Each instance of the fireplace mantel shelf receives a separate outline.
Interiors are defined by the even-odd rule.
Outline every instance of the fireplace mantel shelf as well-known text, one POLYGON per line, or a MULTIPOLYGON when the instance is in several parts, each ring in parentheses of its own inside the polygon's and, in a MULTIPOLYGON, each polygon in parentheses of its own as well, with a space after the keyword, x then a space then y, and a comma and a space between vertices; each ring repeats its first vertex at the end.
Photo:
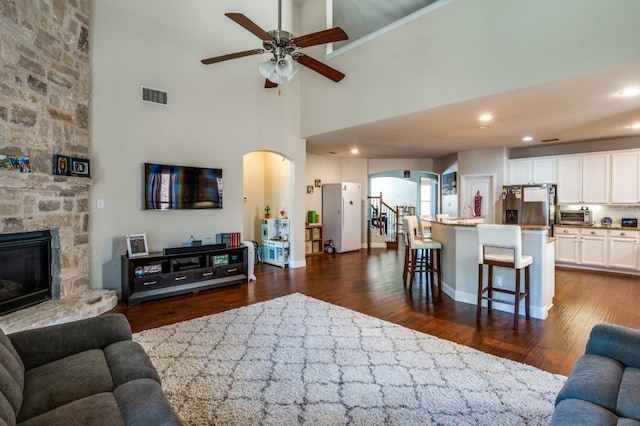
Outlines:
POLYGON ((63 176, 51 175, 43 173, 22 173, 12 170, 0 170, 0 188, 13 189, 58 190, 69 190, 77 192, 85 191, 94 184, 91 178, 68 176, 63 176))

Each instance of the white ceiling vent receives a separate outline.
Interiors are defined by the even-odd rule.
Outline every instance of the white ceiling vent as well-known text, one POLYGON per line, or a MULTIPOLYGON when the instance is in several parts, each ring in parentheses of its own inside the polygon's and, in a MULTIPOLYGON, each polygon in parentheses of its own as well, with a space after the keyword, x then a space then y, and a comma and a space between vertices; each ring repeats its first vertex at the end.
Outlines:
POLYGON ((141 86, 141 97, 142 101, 143 101, 165 105, 169 104, 168 103, 168 92, 163 90, 157 89, 141 86))

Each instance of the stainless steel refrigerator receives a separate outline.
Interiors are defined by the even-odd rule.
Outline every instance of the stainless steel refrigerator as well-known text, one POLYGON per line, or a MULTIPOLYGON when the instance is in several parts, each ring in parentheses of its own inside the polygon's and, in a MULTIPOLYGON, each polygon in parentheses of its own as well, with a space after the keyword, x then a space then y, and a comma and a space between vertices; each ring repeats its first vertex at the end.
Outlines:
POLYGON ((338 183, 322 184, 322 220, 324 227, 324 236, 325 240, 333 240, 336 253, 358 250, 361 248, 362 221, 361 198, 361 185, 357 183, 342 182, 338 183))
MULTIPOLYGON (((541 184, 537 185, 512 185, 503 187, 503 210, 502 223, 507 224, 530 225, 540 225, 551 226, 555 225, 557 188, 555 184, 541 184)), ((550 235, 553 233, 551 227, 550 235)))

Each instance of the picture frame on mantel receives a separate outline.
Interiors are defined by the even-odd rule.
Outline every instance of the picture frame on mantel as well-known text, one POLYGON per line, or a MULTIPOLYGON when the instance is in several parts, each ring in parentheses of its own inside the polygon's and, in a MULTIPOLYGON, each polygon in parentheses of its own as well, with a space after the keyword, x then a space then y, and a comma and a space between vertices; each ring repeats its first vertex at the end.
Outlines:
POLYGON ((146 236, 146 234, 126 234, 127 254, 130 259, 132 257, 145 256, 149 254, 146 236))
POLYGON ((90 160, 88 159, 73 157, 71 157, 71 162, 70 167, 72 176, 84 177, 91 178, 90 171, 90 160))

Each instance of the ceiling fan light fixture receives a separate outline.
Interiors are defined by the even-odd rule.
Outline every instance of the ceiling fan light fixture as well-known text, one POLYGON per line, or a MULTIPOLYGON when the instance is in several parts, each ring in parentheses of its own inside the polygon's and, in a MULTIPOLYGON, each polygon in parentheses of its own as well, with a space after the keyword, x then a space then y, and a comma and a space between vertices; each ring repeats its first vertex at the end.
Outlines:
POLYGON ((277 68, 276 64, 274 60, 267 60, 269 61, 262 62, 259 66, 259 70, 262 75, 271 82, 275 84, 280 84, 282 80, 280 75, 277 72, 277 68))
POLYGON ((292 61, 286 58, 279 59, 275 67, 275 71, 279 76, 288 78, 289 80, 292 75, 294 69, 292 61))
POLYGON ((259 68, 260 73, 266 78, 268 78, 273 74, 275 73, 275 69, 276 65, 274 61, 273 60, 270 60, 260 63, 259 68))

